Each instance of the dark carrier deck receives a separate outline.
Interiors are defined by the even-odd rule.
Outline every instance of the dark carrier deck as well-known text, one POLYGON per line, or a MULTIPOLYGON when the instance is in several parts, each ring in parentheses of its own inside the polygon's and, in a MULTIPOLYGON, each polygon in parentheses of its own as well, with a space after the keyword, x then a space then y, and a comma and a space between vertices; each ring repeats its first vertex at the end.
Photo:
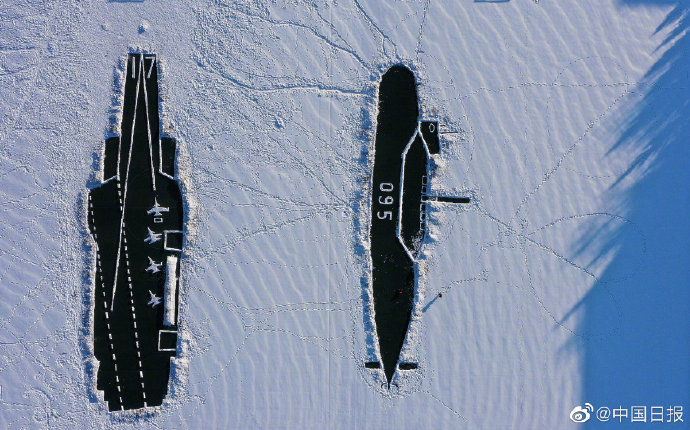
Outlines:
POLYGON ((154 55, 129 54, 126 70, 121 136, 106 139, 103 166, 103 183, 90 191, 88 202, 89 229, 96 243, 96 258, 94 312, 94 353, 98 361, 97 388, 102 391, 110 410, 132 409, 160 405, 167 392, 170 369, 170 358, 177 353, 177 306, 180 264, 179 260, 183 239, 183 206, 179 185, 175 177, 175 140, 166 137, 160 138, 158 82, 158 66, 154 55))

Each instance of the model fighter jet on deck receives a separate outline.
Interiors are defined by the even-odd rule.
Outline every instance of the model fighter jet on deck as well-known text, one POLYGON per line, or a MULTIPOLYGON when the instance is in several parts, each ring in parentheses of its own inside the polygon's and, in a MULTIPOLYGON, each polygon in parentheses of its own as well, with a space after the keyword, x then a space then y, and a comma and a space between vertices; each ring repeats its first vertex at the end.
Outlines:
POLYGON ((106 139, 103 166, 103 183, 91 190, 88 199, 88 225, 96 244, 95 294, 94 299, 94 354, 98 361, 97 388, 102 391, 110 410, 135 409, 160 405, 167 392, 171 357, 176 354, 179 262, 183 239, 183 204, 178 182, 175 178, 175 141, 167 137, 159 138, 158 69, 155 55, 129 54, 126 70, 121 136, 106 139), (163 306, 154 306, 162 301, 163 306))
POLYGON ((415 79, 411 71, 403 66, 398 65, 391 68, 384 74, 380 85, 372 187, 370 240, 372 265, 371 283, 373 291, 376 332, 382 364, 378 361, 365 363, 365 367, 371 369, 383 368, 389 387, 396 370, 409 370, 417 368, 417 363, 399 362, 399 358, 409 327, 416 290, 417 259, 426 233, 426 202, 467 203, 470 198, 454 197, 427 196, 427 183, 430 156, 440 151, 439 134, 437 121, 420 121, 415 79))

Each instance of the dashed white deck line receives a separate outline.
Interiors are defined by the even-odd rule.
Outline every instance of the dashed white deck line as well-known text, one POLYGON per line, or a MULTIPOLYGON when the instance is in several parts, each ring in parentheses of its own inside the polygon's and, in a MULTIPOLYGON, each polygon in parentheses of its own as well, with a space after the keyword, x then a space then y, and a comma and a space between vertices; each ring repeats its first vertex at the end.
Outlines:
MULTIPOLYGON (((105 317, 110 349, 114 366, 114 371, 120 409, 124 410, 122 395, 118 373, 118 369, 116 357, 114 350, 112 334, 109 319, 109 315, 107 303, 107 299, 105 293, 104 288, 101 288, 104 310, 105 308, 105 317)), ((88 203, 90 216, 93 221, 93 234, 96 245, 96 264, 97 268, 96 273, 100 282, 102 287, 104 287, 104 283, 102 277, 102 271, 100 257, 100 250, 98 249, 97 238, 97 230, 94 217, 93 216, 93 203, 89 194, 88 203)))
MULTIPOLYGON (((128 275, 128 282, 130 301, 130 307, 132 315, 135 342, 140 383, 142 391, 142 395, 144 402, 144 407, 148 407, 147 402, 145 385, 143 379, 143 368, 141 360, 140 348, 136 318, 136 312, 134 304, 133 288, 131 279, 128 275)), ((128 253, 125 246, 125 251, 124 255, 127 272, 129 273, 130 269, 129 258, 128 253)), ((126 234, 123 229, 123 239, 126 244, 126 234)))
MULTIPOLYGON (((138 104, 138 98, 139 88, 143 74, 143 57, 138 69, 134 113, 132 121, 132 128, 130 138, 130 142, 127 165, 124 184, 124 192, 121 188, 121 182, 117 181, 118 195, 120 202, 121 213, 118 245, 112 295, 111 310, 114 306, 121 251, 124 247, 124 253, 129 290, 130 298, 130 304, 132 315, 135 339, 136 350, 140 377, 140 384, 142 388, 142 395, 144 402, 144 407, 147 407, 146 394, 145 386, 143 380, 143 367, 141 362, 141 358, 136 321, 136 313, 134 304, 133 290, 129 260, 126 234, 124 229, 125 223, 125 206, 128 188, 128 183, 134 140, 134 134, 138 104)), ((134 66, 136 62, 133 57, 133 64, 132 77, 134 77, 134 66)))

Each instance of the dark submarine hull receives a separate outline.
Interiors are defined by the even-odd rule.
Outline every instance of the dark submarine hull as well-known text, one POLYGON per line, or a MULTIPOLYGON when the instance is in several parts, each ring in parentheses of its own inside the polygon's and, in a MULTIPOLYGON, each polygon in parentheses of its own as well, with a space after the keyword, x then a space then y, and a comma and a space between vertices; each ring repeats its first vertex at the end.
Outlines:
POLYGON ((179 185, 175 177, 175 140, 160 136, 157 57, 151 55, 129 54, 126 71, 121 136, 106 139, 103 166, 103 182, 89 192, 88 225, 96 244, 96 260, 93 321, 94 353, 98 362, 97 389, 101 390, 110 410, 128 410, 161 405, 167 393, 171 357, 177 354, 177 310, 180 263, 179 259, 183 238, 183 203, 179 185))
POLYGON ((417 363, 399 363, 399 357, 407 335, 413 310, 416 291, 416 259, 421 247, 426 230, 426 187, 429 156, 439 151, 437 123, 428 121, 420 121, 415 79, 413 73, 402 65, 391 67, 383 76, 379 88, 379 98, 372 184, 370 237, 372 270, 371 276, 374 304, 374 317, 379 348, 382 363, 366 363, 367 368, 378 368, 382 366, 389 385, 397 369, 410 370, 417 367, 417 363))

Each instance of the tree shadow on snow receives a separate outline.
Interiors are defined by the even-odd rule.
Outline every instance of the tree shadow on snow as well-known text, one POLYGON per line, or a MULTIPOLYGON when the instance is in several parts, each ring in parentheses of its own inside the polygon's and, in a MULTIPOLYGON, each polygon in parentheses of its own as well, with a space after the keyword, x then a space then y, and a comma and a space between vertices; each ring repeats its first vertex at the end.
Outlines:
MULTIPOLYGON (((690 111, 690 60, 687 53, 689 42, 687 32, 690 20, 688 3, 660 0, 620 0, 620 8, 659 5, 672 8, 655 32, 668 35, 656 50, 662 55, 645 75, 636 89, 639 96, 622 127, 622 133, 608 154, 633 152, 640 154, 609 190, 615 201, 616 211, 632 221, 640 230, 645 238, 643 263, 639 268, 640 234, 624 226, 605 233, 593 227, 579 239, 578 248, 591 250, 600 257, 611 253, 616 254, 595 285, 575 308, 582 308, 583 318, 577 331, 584 333, 610 333, 604 337, 585 337, 581 339, 584 349, 582 402, 593 403, 595 410, 601 406, 629 408, 634 405, 663 406, 666 421, 668 406, 681 405, 690 406, 690 323, 690 205, 690 121, 686 116, 690 111), (613 282, 620 273, 635 273, 630 277, 613 282)), ((587 424, 592 429, 602 423, 593 416, 587 424)))

